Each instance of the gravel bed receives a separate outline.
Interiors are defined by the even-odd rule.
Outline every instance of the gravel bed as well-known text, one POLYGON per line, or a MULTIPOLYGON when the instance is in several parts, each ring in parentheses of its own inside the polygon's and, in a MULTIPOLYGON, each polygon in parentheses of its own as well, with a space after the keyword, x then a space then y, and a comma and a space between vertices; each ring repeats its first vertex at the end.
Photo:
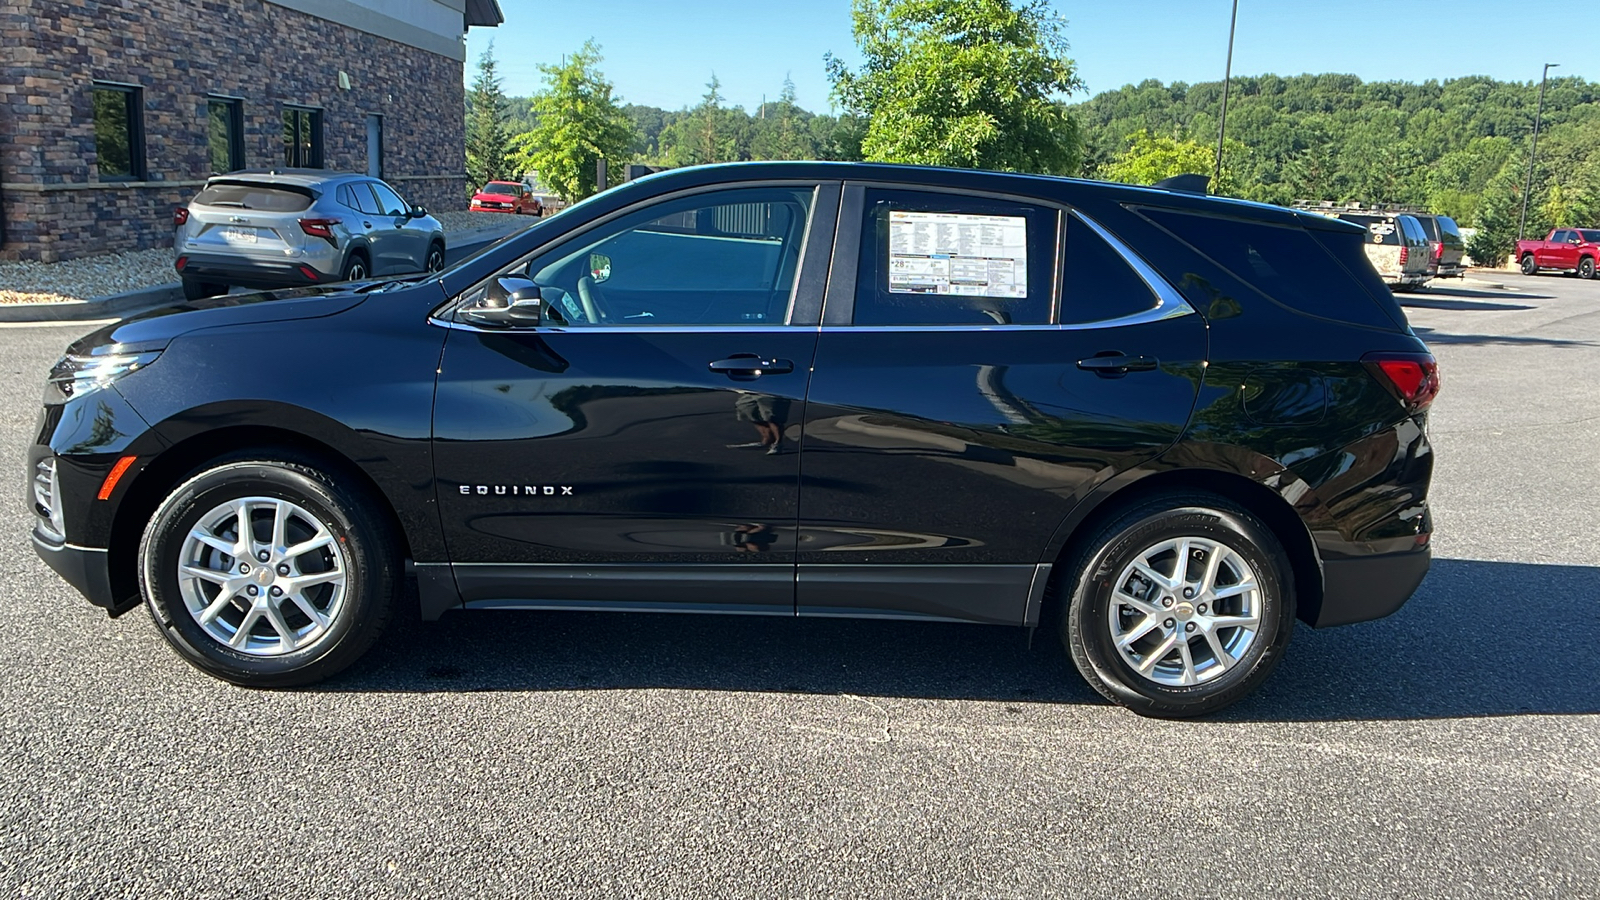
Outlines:
POLYGON ((175 280, 172 250, 168 247, 87 257, 52 264, 29 261, 0 261, 0 304, 56 303, 109 295, 171 283, 175 280))
MULTIPOLYGON (((100 297, 176 282, 171 248, 156 248, 81 258, 63 262, 43 263, 32 261, 0 261, 0 304, 61 303, 100 297)), ((511 230, 533 224, 537 219, 494 213, 452 211, 434 214, 451 240, 484 231, 511 230)))

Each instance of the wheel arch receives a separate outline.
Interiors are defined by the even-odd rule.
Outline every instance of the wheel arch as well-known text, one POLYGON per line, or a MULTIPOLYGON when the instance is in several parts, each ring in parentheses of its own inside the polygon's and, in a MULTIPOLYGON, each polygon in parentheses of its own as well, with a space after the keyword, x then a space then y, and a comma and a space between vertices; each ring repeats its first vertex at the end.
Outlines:
POLYGON ((1214 468, 1170 468, 1108 486, 1083 502, 1057 535, 1052 575, 1040 608, 1039 622, 1046 622, 1060 614, 1069 591, 1062 582, 1070 576, 1066 565, 1104 523, 1131 505, 1160 492, 1203 491, 1225 497, 1258 517, 1277 536, 1290 560, 1295 588, 1297 618, 1311 624, 1320 614, 1324 589, 1323 568, 1312 535, 1304 519, 1283 493, 1299 493, 1304 503, 1305 485, 1283 470, 1279 481, 1293 481, 1294 487, 1283 486, 1277 490, 1242 474, 1214 468))
POLYGON ((392 500, 368 471, 335 446, 317 438, 285 428, 257 425, 231 425, 192 434, 168 447, 141 468, 127 488, 111 522, 107 562, 113 595, 122 599, 139 596, 137 571, 140 534, 163 500, 177 486, 209 462, 246 450, 275 451, 331 469, 330 474, 353 479, 380 501, 376 512, 386 518, 401 542, 402 557, 412 559, 412 536, 402 523, 392 500))

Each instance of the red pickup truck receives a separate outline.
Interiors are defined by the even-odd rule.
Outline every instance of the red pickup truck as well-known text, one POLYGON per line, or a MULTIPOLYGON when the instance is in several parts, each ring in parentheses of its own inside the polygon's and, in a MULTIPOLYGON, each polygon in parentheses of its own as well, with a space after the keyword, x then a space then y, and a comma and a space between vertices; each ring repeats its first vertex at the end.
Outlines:
POLYGON ((1515 254, 1524 275, 1535 275, 1542 269, 1557 269, 1576 272, 1581 279, 1593 279, 1600 261, 1600 228, 1567 228, 1552 230, 1545 240, 1517 240, 1515 254))

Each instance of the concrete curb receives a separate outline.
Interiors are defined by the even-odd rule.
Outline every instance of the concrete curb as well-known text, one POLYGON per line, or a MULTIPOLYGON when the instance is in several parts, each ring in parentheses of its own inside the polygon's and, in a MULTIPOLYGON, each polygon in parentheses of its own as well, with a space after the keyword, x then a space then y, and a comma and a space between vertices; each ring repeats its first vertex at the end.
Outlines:
MULTIPOLYGON (((184 300, 181 283, 176 282, 107 296, 60 303, 0 304, 0 323, 88 321, 122 317, 184 300)), ((537 218, 510 228, 489 227, 445 236, 453 253, 471 253, 491 242, 524 229, 542 220, 537 218)))

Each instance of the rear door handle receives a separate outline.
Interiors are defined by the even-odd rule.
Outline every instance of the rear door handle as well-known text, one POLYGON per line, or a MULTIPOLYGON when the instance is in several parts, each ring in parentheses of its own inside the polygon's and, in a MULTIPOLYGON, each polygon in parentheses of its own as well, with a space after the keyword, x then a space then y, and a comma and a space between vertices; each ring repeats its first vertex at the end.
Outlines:
POLYGON ((736 377, 758 377, 764 374, 786 374, 794 372, 794 362, 783 359, 764 359, 754 354, 738 354, 729 358, 708 363, 710 371, 736 377))
POLYGON ((1103 355, 1077 361, 1077 367, 1083 370, 1092 371, 1099 375, 1110 377, 1120 376, 1133 371, 1151 371, 1158 368, 1159 360, 1153 357, 1117 355, 1103 355))

